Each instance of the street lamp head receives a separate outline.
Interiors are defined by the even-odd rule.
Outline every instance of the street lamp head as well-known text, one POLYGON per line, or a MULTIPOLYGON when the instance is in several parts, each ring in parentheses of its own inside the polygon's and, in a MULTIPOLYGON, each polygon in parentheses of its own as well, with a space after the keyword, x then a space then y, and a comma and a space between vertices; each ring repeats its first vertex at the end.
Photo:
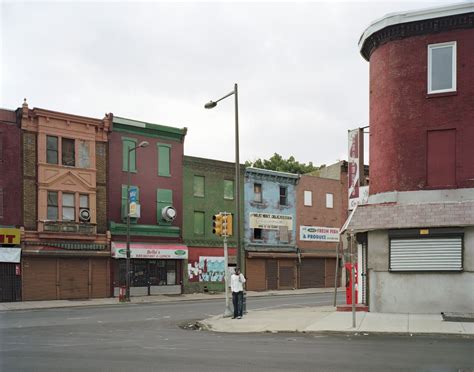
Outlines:
POLYGON ((143 148, 148 146, 149 144, 150 143, 146 141, 142 141, 142 143, 141 141, 137 147, 143 148))
POLYGON ((215 107, 216 107, 217 103, 218 102, 211 101, 207 103, 203 106, 207 109, 211 109, 215 107))

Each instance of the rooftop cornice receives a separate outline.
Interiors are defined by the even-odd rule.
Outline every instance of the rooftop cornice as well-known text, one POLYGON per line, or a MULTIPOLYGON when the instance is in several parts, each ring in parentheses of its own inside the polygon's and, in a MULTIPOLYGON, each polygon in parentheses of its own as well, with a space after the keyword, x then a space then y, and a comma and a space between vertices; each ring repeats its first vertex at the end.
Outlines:
POLYGON ((468 2, 442 7, 431 8, 413 11, 392 13, 388 14, 369 25, 359 39, 359 49, 363 58, 369 61, 372 53, 377 47, 389 41, 401 39, 409 37, 436 33, 449 31, 457 29, 465 29, 474 27, 474 3, 468 2))

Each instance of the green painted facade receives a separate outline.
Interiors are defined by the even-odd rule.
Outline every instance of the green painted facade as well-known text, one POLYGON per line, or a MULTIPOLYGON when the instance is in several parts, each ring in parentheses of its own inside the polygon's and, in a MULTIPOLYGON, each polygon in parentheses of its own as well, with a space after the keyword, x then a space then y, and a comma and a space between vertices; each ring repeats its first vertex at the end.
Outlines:
MULTIPOLYGON (((216 248, 215 256, 222 256, 223 238, 215 236, 212 232, 212 216, 217 213, 226 211, 235 215, 235 163, 220 161, 216 160, 185 156, 183 166, 184 185, 183 196, 184 217, 183 224, 183 236, 184 242, 189 248, 189 261, 199 252, 212 252, 212 248, 216 248), (233 193, 231 190, 233 183, 233 193)), ((190 282, 186 271, 184 278, 184 292, 189 293, 208 291, 224 291, 224 286, 222 282, 190 282)), ((241 165, 240 185, 241 200, 241 213, 243 213, 243 191, 245 167, 241 165)), ((236 222, 234 218, 234 236, 228 239, 228 248, 236 248, 236 222)), ((241 223, 241 244, 243 244, 243 223, 241 223)), ((243 221, 243 215, 240 220, 243 221)), ((228 261, 232 262, 232 258, 228 261)))

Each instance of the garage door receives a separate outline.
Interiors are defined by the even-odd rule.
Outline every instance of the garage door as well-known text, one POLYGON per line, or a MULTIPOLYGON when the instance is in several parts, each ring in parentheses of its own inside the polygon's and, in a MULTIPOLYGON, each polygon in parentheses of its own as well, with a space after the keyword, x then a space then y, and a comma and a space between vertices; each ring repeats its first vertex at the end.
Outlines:
POLYGON ((326 258, 325 261, 325 287, 328 288, 333 288, 335 283, 336 261, 336 259, 330 258, 326 258))
POLYGON ((109 273, 108 264, 108 259, 91 259, 92 269, 92 291, 91 298, 102 298, 110 296, 109 273))
POLYGON ((89 297, 89 291, 88 287, 89 277, 89 258, 59 258, 59 272, 60 294, 60 299, 80 299, 89 297))
POLYGON ((247 259, 246 264, 246 270, 247 278, 246 289, 252 291, 262 291, 266 290, 265 267, 265 259, 257 259, 251 258, 253 259, 247 259))
POLYGON ((27 256, 22 258, 23 266, 22 274, 23 288, 22 297, 24 301, 33 300, 53 300, 57 299, 56 286, 56 258, 29 257, 27 256))
POLYGON ((270 290, 277 290, 278 288, 278 261, 275 259, 267 259, 266 261, 266 265, 265 270, 266 268, 267 289, 270 290))
POLYGON ((325 258, 321 259, 317 258, 315 259, 307 258, 303 258, 299 267, 300 281, 300 288, 321 288, 325 287, 325 258))

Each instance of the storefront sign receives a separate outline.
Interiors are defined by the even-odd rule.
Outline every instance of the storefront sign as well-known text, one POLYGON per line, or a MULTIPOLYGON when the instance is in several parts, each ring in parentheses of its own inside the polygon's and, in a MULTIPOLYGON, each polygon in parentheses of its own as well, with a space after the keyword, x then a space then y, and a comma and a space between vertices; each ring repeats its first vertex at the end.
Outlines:
POLYGON ((262 213, 255 213, 250 213, 249 224, 250 228, 254 228, 274 230, 278 230, 282 226, 288 227, 288 230, 291 230, 293 226, 293 216, 289 215, 285 215, 262 213))
POLYGON ((0 245, 7 244, 17 245, 20 244, 20 229, 8 228, 0 228, 0 245))
POLYGON ((21 257, 21 248, 0 248, 0 262, 20 263, 21 257))
POLYGON ((308 226, 300 226, 300 240, 305 241, 311 241, 334 242, 339 242, 339 229, 337 228, 326 227, 308 226))
MULTIPOLYGON (((130 257, 138 259, 188 259, 188 250, 187 246, 181 245, 170 245, 148 244, 131 243, 130 246, 130 257)), ((126 258, 126 243, 118 243, 112 242, 112 257, 117 259, 122 258, 126 258)))

